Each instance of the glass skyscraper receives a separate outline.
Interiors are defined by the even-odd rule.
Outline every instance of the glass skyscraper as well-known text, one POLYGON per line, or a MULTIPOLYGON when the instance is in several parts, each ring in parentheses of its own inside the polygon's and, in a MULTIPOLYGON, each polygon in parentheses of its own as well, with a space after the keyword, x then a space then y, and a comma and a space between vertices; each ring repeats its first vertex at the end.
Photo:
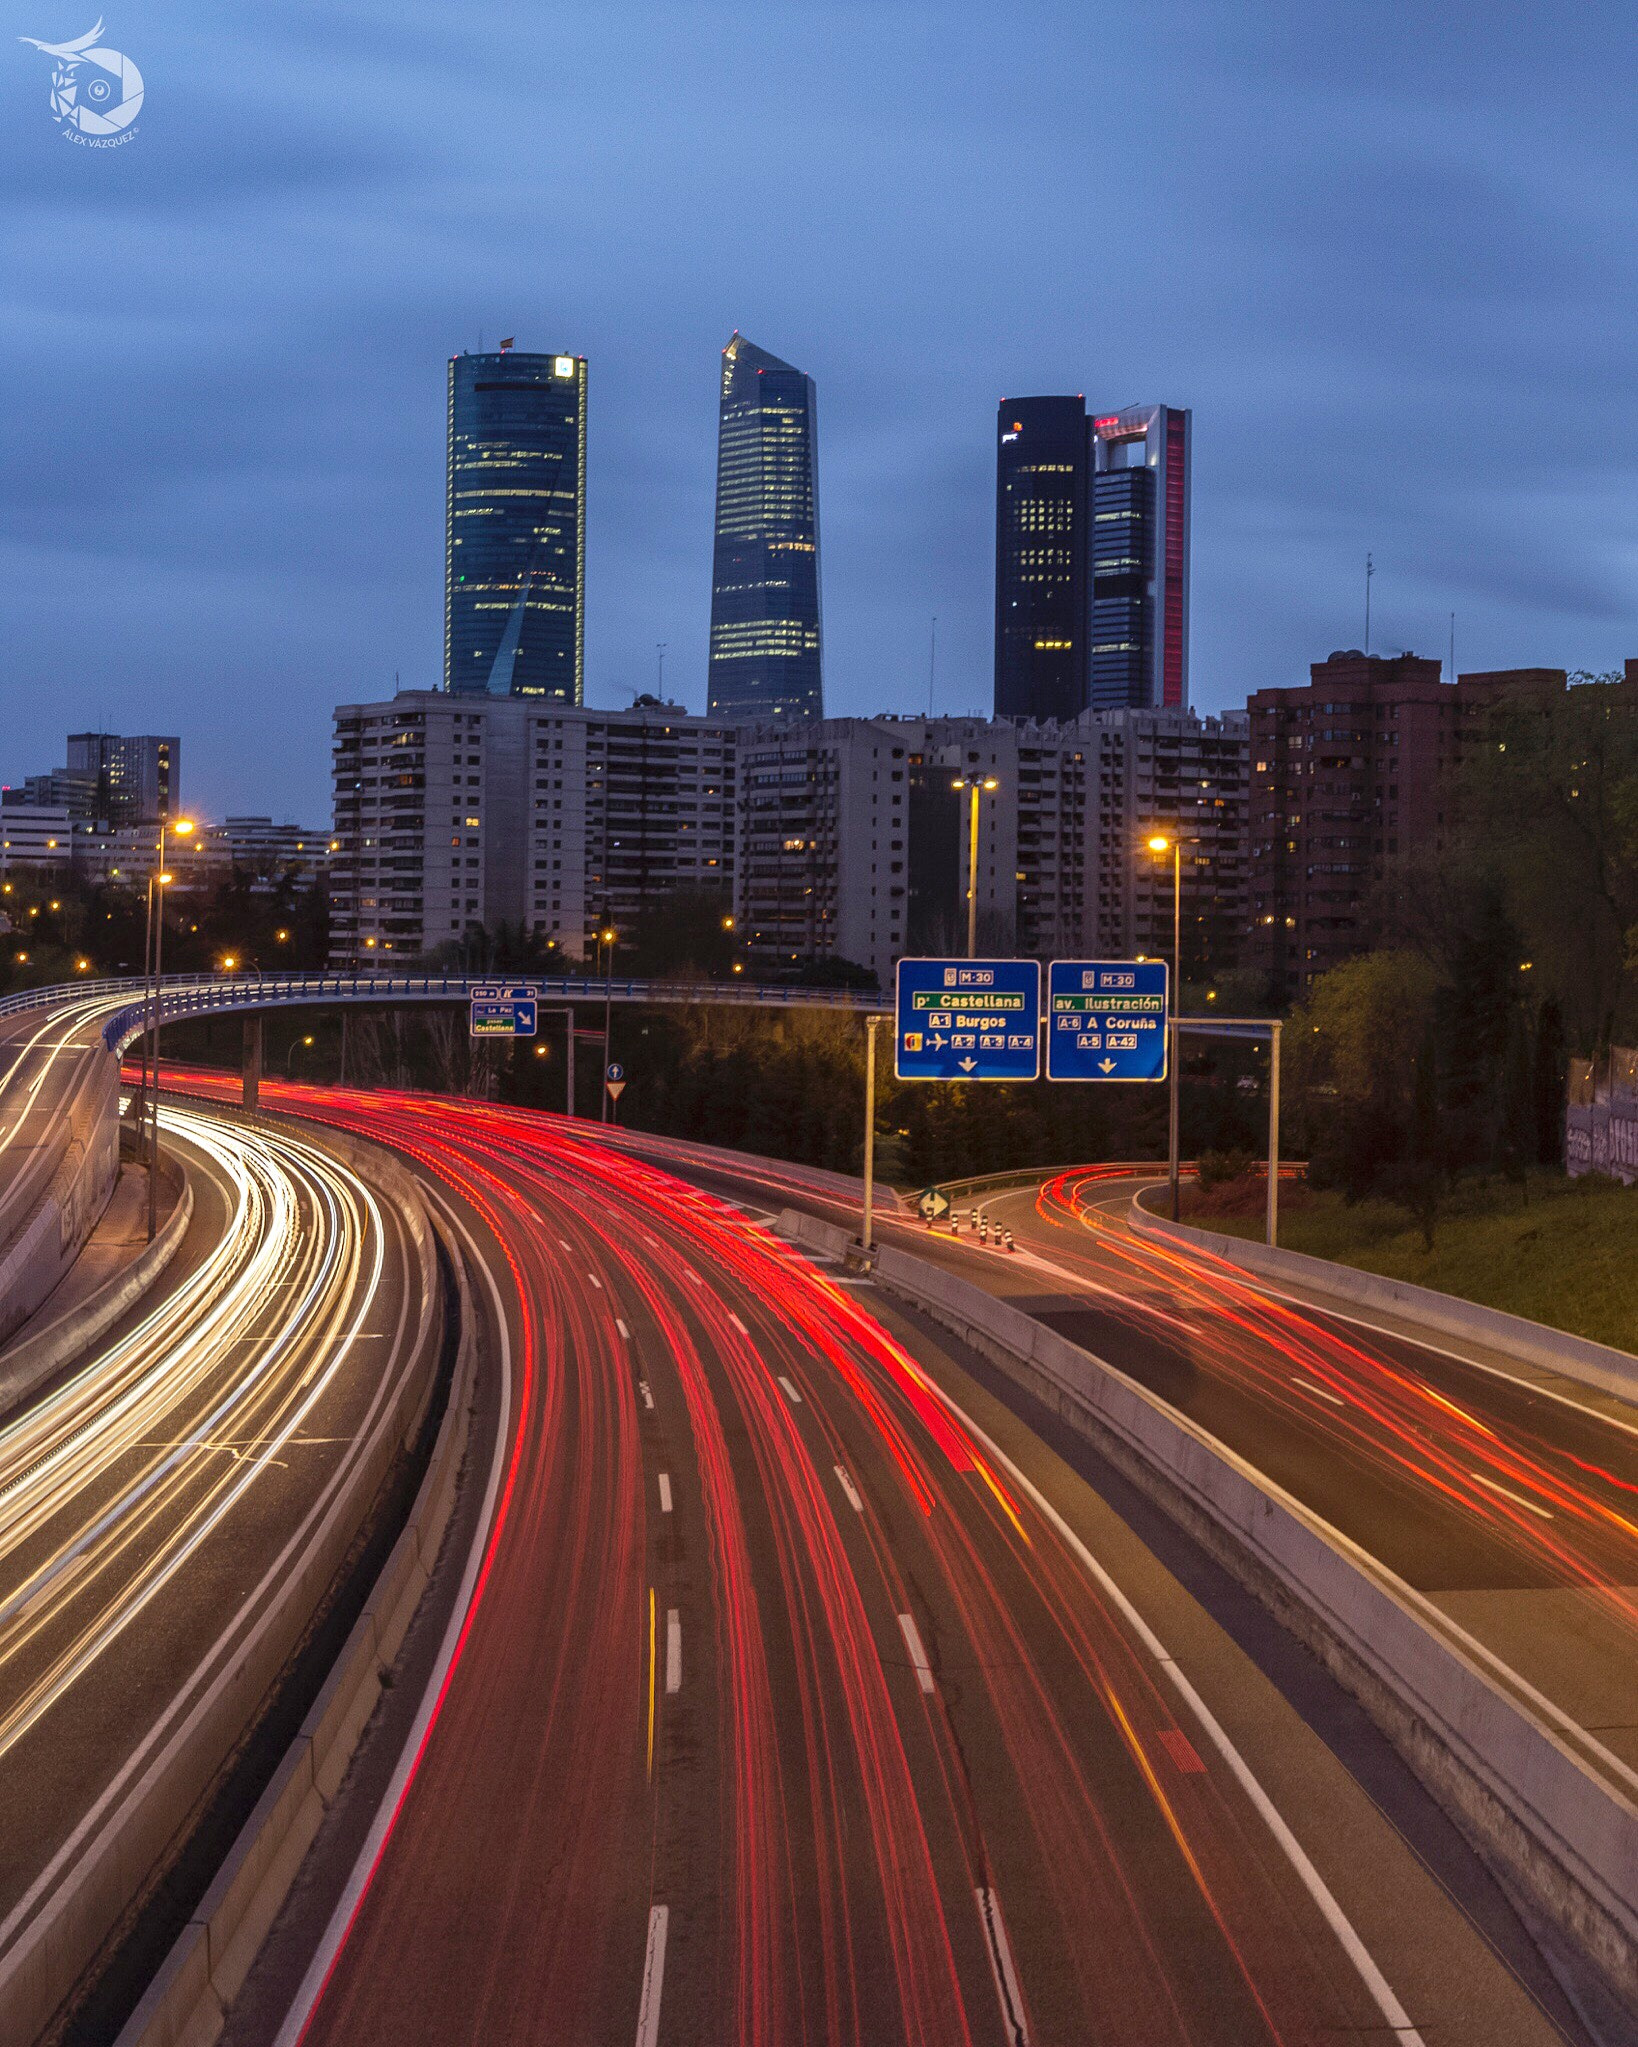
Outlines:
POLYGON ((577 705, 583 701, 586 360, 576 356, 520 353, 506 349, 490 354, 461 353, 449 363, 446 519, 445 689, 454 692, 542 697, 577 705))
POLYGON ((815 387, 812 378, 735 333, 723 353, 708 693, 710 715, 789 720, 822 717, 822 659, 817 500, 815 387))
POLYGON ((1065 719, 1089 708, 1183 708, 1188 700, 1191 413, 1185 409, 1148 405, 1088 418, 1082 396, 1002 400, 997 425, 995 712, 1004 718, 1065 719))

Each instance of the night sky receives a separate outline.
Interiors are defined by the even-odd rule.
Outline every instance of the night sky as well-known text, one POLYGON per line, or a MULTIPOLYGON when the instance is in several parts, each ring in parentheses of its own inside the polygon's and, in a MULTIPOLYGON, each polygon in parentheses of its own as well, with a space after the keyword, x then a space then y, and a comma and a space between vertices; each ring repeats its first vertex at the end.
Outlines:
POLYGON ((69 40, 92 28, 98 0, 7 0, 0 77, 3 572, 0 576, 0 780, 57 764, 70 728, 180 731, 190 805, 327 820, 330 706, 440 679, 445 358, 483 338, 590 357, 588 701, 610 706, 653 684, 663 639, 667 693, 704 708, 718 352, 735 326, 818 380, 827 706, 834 713, 926 708, 930 617, 938 614, 938 709, 990 707, 994 408, 1001 395, 1082 389, 1100 410, 1150 400, 1195 408, 1193 699, 1215 710, 1362 639, 1365 551, 1375 555, 1373 650, 1445 654, 1454 609, 1458 666, 1613 667, 1638 650, 1636 11, 1631 5, 1053 5, 893 4, 282 5, 238 8, 107 0, 107 41, 141 66, 148 94, 130 145, 100 152, 65 144, 48 110, 49 60, 15 37, 69 40))

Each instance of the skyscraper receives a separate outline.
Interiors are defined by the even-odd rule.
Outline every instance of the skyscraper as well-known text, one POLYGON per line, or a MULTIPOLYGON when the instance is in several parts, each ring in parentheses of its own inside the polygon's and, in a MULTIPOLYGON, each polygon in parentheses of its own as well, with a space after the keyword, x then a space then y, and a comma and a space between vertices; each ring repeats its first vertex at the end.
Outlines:
POLYGON ((709 713, 738 718, 812 719, 823 715, 815 387, 812 378, 736 334, 723 352, 719 415, 719 445, 708 692, 709 713))
POLYGON ((1189 528, 1192 414, 1187 410, 1147 404, 1091 419, 1091 622, 1087 701, 1091 707, 1183 708, 1188 702, 1189 528))
POLYGON ((446 523, 445 689, 454 692, 543 697, 578 705, 583 699, 586 362, 582 356, 513 353, 505 344, 497 354, 457 354, 449 363, 446 523))
POLYGON ((1088 419, 1081 396, 1003 400, 998 411, 995 704, 998 717, 1069 718, 1088 708, 1183 708, 1188 698, 1189 487, 1191 414, 1182 409, 1146 405, 1088 419))
POLYGON ((998 411, 996 545, 995 712, 998 717, 1069 719, 1087 705, 1088 437, 1083 397, 1004 399, 998 411))

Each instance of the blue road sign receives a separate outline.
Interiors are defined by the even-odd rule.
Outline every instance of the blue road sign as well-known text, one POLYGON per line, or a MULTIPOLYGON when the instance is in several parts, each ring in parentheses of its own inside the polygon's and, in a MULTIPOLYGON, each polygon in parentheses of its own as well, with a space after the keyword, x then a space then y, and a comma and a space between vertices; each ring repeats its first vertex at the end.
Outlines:
POLYGON ((1167 1076, 1168 967, 1161 961, 1055 961, 1049 969, 1047 1071, 1049 1080, 1162 1082, 1167 1076))
POLYGON ((1040 965, 1032 960, 905 959, 898 961, 896 987, 895 1072, 900 1080, 1029 1081, 1039 1075, 1040 965))
POLYGON ((624 1065, 616 1062, 608 1065, 606 1069, 606 1080, 613 1082, 621 1082, 625 1079, 624 1065))
POLYGON ((475 986, 470 992, 470 1034, 474 1037, 532 1037, 537 1034, 537 991, 529 985, 475 986))

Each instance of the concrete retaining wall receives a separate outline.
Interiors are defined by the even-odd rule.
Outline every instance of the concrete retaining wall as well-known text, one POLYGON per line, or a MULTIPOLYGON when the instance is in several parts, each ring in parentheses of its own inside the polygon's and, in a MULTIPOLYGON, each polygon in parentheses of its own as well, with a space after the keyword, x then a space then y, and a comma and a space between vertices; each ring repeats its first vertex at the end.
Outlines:
POLYGON ((9 1193, 0 1238, 0 1342, 37 1311, 64 1276, 108 1204, 119 1171, 118 1064, 113 1055, 99 1046, 80 1055, 80 1070, 45 1139, 9 1193))
POLYGON ((448 1407, 412 1513, 329 1679, 218 1874, 119 2038, 115 2047, 208 2047, 223 2031, 227 2014, 284 1903, 374 1709, 439 1555, 448 1528, 467 1442, 477 1358, 476 1334, 468 1283, 456 1247, 449 1243, 460 1294, 461 1340, 448 1407))
POLYGON ((436 1379, 445 1319, 432 1228, 416 1187, 399 1163, 382 1152, 348 1141, 345 1151, 359 1161, 368 1153, 368 1177, 407 1210, 418 1262, 422 1316, 410 1336, 410 1357, 363 1435, 201 1665, 179 1686, 176 1701, 59 1854, 46 1887, 13 1931, 0 1958, 0 2038, 32 2042, 43 2030, 154 1873, 174 1854, 202 1799, 257 1714, 331 1585, 397 1454, 416 1436, 436 1379))
POLYGON ((1293 1284, 1334 1297, 1339 1303, 1402 1317, 1430 1331, 1485 1347, 1632 1402, 1638 1402, 1638 1356, 1447 1294, 1308 1255, 1270 1247, 1262 1243, 1170 1221, 1154 1214, 1144 1205, 1141 1192, 1133 1197, 1129 1219, 1134 1232, 1155 1241, 1167 1241, 1214 1255, 1248 1273, 1277 1284, 1293 1284))
MULTIPOLYGON (((1571 1745, 1450 1639, 1431 1605, 1244 1461, 1112 1366, 968 1282, 894 1247, 882 1247, 872 1266, 880 1284, 950 1328, 1092 1441, 1227 1564, 1366 1706, 1425 1782, 1511 1876, 1599 1964, 1628 2001, 1638 2008, 1638 1808, 1581 1763, 1571 1745)), ((842 1230, 787 1210, 777 1226, 792 1241, 840 1257, 857 1248, 842 1230)))

